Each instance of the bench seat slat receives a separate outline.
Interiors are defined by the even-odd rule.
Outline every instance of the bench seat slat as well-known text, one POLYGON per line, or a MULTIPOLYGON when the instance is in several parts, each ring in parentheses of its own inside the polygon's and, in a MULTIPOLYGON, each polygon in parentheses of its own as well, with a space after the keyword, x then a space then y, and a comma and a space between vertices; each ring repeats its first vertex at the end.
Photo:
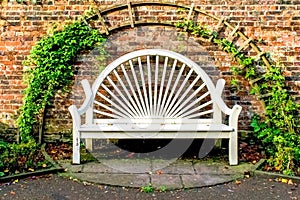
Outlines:
POLYGON ((165 131, 176 132, 178 131, 183 132, 194 132, 192 131, 201 132, 232 132, 233 128, 229 126, 222 124, 218 125, 214 124, 149 124, 147 123, 143 124, 141 123, 137 124, 133 123, 130 123, 126 124, 110 124, 88 125, 82 125, 79 129, 80 132, 100 132, 98 131, 105 132, 123 132, 121 131, 128 132, 126 131, 133 132, 167 132, 165 131))
POLYGON ((124 132, 100 132, 86 131, 81 134, 81 138, 88 139, 86 138, 105 139, 192 139, 199 138, 206 139, 226 138, 230 138, 231 132, 221 132, 217 131, 213 132, 196 132, 192 131, 182 132, 173 132, 175 131, 169 132, 168 131, 162 132, 128 132, 130 131, 124 132))
POLYGON ((197 124, 214 124, 214 123, 213 119, 208 118, 206 119, 198 119, 178 118, 134 118, 120 118, 116 119, 94 119, 94 123, 92 124, 124 124, 133 123, 152 124, 197 124))

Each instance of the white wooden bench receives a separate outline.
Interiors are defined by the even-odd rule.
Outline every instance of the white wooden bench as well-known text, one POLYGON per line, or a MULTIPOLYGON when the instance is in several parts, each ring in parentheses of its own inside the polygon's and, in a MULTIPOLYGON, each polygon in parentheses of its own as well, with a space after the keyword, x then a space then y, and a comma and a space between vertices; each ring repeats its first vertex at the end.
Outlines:
POLYGON ((100 74, 91 88, 86 78, 82 83, 86 98, 79 110, 75 105, 69 107, 73 122, 73 164, 80 164, 80 140, 84 137, 88 149, 92 147, 91 139, 171 139, 212 138, 229 138, 229 165, 238 165, 238 118, 242 106, 234 105, 232 109, 228 108, 221 97, 225 82, 223 79, 218 80, 216 86, 200 66, 186 57, 171 51, 159 49, 146 49, 133 52, 120 57, 107 66, 100 74), (85 120, 80 118, 85 114, 85 120))

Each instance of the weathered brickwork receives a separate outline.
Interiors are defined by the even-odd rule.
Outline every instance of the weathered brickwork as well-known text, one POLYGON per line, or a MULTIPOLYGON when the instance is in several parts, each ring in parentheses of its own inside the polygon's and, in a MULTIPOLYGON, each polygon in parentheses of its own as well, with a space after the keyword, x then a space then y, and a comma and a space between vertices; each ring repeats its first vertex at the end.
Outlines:
MULTIPOLYGON (((42 5, 21 5, 14 2, 3 1, 0 10, 0 127, 13 128, 18 114, 18 109, 22 103, 22 91, 26 86, 22 84, 23 72, 22 62, 26 57, 32 47, 41 37, 45 36, 52 24, 75 19, 88 10, 91 4, 87 1, 61 0, 51 1, 45 0, 42 5)), ((230 17, 230 23, 238 27, 249 37, 262 43, 256 43, 262 51, 270 52, 273 59, 280 62, 286 66, 285 75, 290 91, 300 103, 300 1, 292 0, 234 0, 197 0, 193 1, 183 0, 169 0, 165 2, 183 5, 190 5, 194 2, 196 8, 201 9, 217 17, 230 17)), ((227 84, 224 93, 227 105, 239 104, 243 106, 240 123, 240 129, 249 130, 250 117, 255 112, 261 111, 261 103, 254 97, 249 94, 250 86, 248 82, 241 77, 239 79, 241 84, 237 91, 232 90, 229 84, 232 77, 228 67, 236 64, 232 57, 210 43, 197 40, 179 32, 176 28, 165 26, 141 26, 137 27, 120 29, 109 34, 106 46, 107 53, 106 62, 108 63, 124 54, 138 49, 149 48, 161 48, 173 50, 179 52, 204 66, 204 68, 214 81, 219 78, 226 78, 227 84)), ((92 72, 97 70, 95 56, 92 52, 87 52, 79 56, 75 66, 77 73, 72 91, 68 94, 57 94, 53 102, 53 106, 47 109, 45 125, 45 138, 55 138, 66 137, 70 134, 71 122, 67 107, 75 102, 78 106, 83 98, 77 82, 84 77, 95 78, 92 72)), ((161 6, 143 6, 135 9, 135 20, 170 22, 178 20, 179 16, 174 8, 161 6)), ((117 27, 129 19, 128 10, 109 13, 105 18, 108 26, 117 27)), ((97 4, 102 11, 117 4, 126 4, 128 0, 97 0, 97 4)), ((200 15, 192 17, 212 28, 216 27, 217 22, 206 16, 200 15)), ((103 32, 98 20, 90 24, 103 32)), ((247 49, 250 55, 254 55, 253 50, 247 49)), ((139 0, 134 2, 143 2, 139 0)))

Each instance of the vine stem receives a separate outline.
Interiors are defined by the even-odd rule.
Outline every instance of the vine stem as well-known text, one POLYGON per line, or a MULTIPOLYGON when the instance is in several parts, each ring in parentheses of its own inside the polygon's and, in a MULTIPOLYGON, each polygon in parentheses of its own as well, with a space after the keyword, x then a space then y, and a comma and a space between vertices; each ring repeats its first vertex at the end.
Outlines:
POLYGON ((39 134, 38 138, 39 136, 38 144, 41 144, 42 142, 43 132, 44 128, 44 124, 46 109, 46 104, 44 107, 43 105, 41 119, 39 125, 39 134))

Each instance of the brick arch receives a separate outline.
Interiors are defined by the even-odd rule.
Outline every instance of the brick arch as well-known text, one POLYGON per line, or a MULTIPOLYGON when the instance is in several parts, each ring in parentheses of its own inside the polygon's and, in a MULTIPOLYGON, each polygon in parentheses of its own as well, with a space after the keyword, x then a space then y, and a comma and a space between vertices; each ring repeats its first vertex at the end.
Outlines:
POLYGON ((186 11, 186 17, 185 19, 194 21, 204 23, 220 34, 226 37, 230 41, 234 42, 240 51, 251 48, 252 53, 250 55, 262 60, 267 67, 269 67, 270 63, 263 52, 257 47, 253 39, 246 36, 240 28, 239 25, 233 25, 230 21, 230 16, 221 18, 205 11, 197 8, 193 4, 189 6, 185 5, 180 5, 172 3, 152 2, 132 2, 128 1, 127 4, 117 5, 104 10, 95 9, 96 14, 87 18, 84 18, 85 23, 90 24, 99 28, 101 34, 109 35, 112 32, 118 31, 126 28, 138 26, 151 25, 173 26, 174 28, 176 22, 181 21, 178 13, 182 11, 186 11), (146 7, 151 7, 152 9, 149 13, 146 7), (91 22, 95 20, 100 21, 98 23, 91 22), (118 14, 117 20, 114 14, 118 14), (156 8, 156 11, 152 11, 156 8))

